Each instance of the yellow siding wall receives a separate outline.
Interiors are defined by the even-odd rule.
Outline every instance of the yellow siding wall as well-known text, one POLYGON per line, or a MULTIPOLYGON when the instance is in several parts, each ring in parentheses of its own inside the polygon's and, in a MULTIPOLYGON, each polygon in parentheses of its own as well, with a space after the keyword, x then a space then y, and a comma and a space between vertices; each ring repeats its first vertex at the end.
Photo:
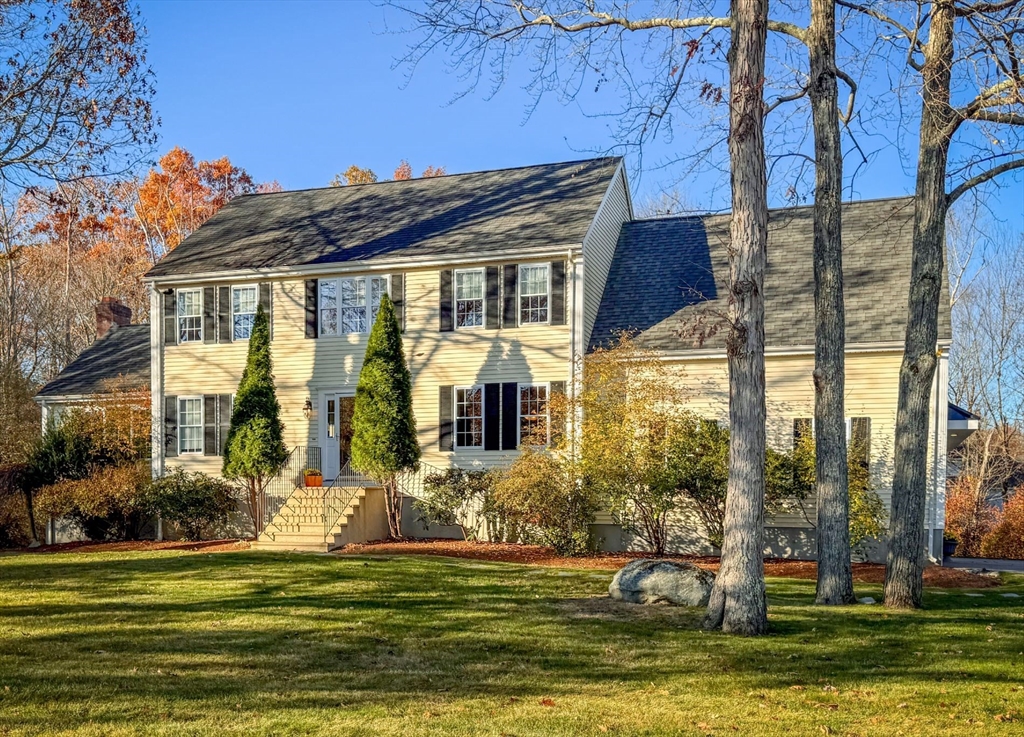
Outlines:
POLYGON ((590 342, 592 330, 600 305, 622 225, 632 218, 625 174, 620 170, 606 194, 604 202, 583 243, 584 267, 584 309, 582 345, 587 346, 590 342))
MULTIPOLYGON (((402 337, 413 380, 413 401, 424 462, 437 466, 500 463, 509 453, 478 449, 441 452, 438 448, 439 385, 467 385, 500 382, 534 382, 567 381, 570 377, 570 326, 532 326, 494 330, 480 329, 439 332, 439 271, 435 268, 405 271, 406 330, 402 337)), ((318 445, 318 414, 306 421, 301 410, 308 396, 316 408, 321 391, 355 389, 365 352, 367 334, 305 339, 304 280, 296 279, 274 281, 272 301, 273 329, 272 356, 287 445, 318 445)), ((234 393, 244 367, 247 343, 189 344, 164 347, 164 395, 234 393)), ((220 457, 182 456, 168 459, 168 466, 178 465, 215 474, 220 471, 220 457)))
MULTIPOLYGON (((871 417, 871 457, 872 477, 877 492, 888 509, 890 504, 895 416, 898 391, 898 378, 902 352, 849 352, 846 358, 846 384, 845 403, 847 417, 871 417)), ((814 355, 786 356, 770 356, 766 357, 766 381, 768 444, 780 450, 790 450, 793 440, 793 418, 813 418, 814 396, 812 378, 814 355)), ((688 393, 687 405, 691 410, 709 418, 726 421, 728 414, 728 378, 725 358, 678 361, 671 364, 688 393)), ((792 514, 778 515, 768 521, 769 526, 790 527, 807 527, 807 522, 798 509, 792 514)), ((805 513, 814 520, 814 505, 811 499, 805 513)))

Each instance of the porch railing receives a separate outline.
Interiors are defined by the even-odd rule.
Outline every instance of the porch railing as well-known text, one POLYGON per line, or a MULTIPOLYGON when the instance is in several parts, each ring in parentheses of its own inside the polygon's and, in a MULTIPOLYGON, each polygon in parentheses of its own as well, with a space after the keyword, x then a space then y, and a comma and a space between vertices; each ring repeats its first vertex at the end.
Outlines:
POLYGON ((372 481, 352 468, 350 462, 346 462, 336 477, 325 486, 323 496, 323 507, 324 541, 330 543, 329 538, 333 530, 353 500, 367 485, 372 485, 372 481))
POLYGON ((275 531, 267 529, 273 527, 273 521, 295 489, 303 486, 305 469, 322 469, 322 452, 319 446, 296 446, 291 449, 287 461, 277 475, 268 483, 261 496, 257 513, 257 534, 275 531))

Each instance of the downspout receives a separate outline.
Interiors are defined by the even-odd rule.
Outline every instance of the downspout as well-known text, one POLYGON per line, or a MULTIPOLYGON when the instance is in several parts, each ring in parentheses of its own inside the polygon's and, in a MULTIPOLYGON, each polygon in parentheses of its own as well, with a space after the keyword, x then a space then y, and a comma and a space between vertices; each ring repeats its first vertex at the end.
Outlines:
MULTIPOLYGON (((163 407, 164 403, 163 386, 163 335, 164 325, 161 292, 151 283, 150 288, 150 359, 151 381, 151 475, 154 479, 164 475, 164 416, 163 407)), ((156 536, 157 540, 163 540, 162 516, 157 515, 156 536)))
POLYGON ((571 304, 569 324, 570 328, 570 356, 568 393, 573 409, 571 420, 571 452, 574 459, 577 454, 577 446, 581 429, 581 410, 576 401, 579 395, 580 385, 582 381, 583 325, 580 313, 580 301, 582 294, 580 287, 580 273, 584 265, 582 258, 570 248, 567 252, 567 261, 570 265, 571 283, 571 304))

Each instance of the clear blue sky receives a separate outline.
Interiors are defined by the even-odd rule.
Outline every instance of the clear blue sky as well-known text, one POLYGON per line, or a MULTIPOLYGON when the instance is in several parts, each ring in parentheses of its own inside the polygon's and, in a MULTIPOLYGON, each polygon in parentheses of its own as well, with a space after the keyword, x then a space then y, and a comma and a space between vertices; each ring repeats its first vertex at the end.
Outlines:
MULTIPOLYGON (((563 105, 550 97, 527 119, 526 110, 531 98, 522 88, 526 72, 488 100, 483 90, 452 102, 461 85, 438 56, 421 65, 410 81, 393 63, 412 39, 387 32, 384 9, 367 2, 198 2, 143 0, 141 7, 150 35, 150 62, 157 74, 157 111, 162 120, 159 151, 181 144, 201 159, 226 156, 261 180, 277 179, 286 189, 322 186, 352 163, 373 168, 380 176, 389 176, 401 158, 409 160, 417 174, 430 163, 458 172, 581 158, 607 150, 614 142, 606 121, 585 116, 577 104, 563 105)), ((913 177, 892 156, 878 160, 858 182, 856 196, 864 198, 904 195, 913 191, 913 177)), ((998 208, 1014 230, 1024 230, 1024 188, 1019 179, 998 193, 998 208)), ((649 196, 661 186, 673 186, 677 178, 656 169, 644 172, 638 198, 649 196)), ((703 206, 725 207, 723 188, 714 202, 706 194, 708 181, 691 181, 690 200, 703 206)), ((655 161, 673 152, 664 147, 644 160, 655 161)), ((678 138, 672 146, 685 148, 687 142, 678 138)), ((395 11, 387 11, 387 19, 394 22, 395 11)))

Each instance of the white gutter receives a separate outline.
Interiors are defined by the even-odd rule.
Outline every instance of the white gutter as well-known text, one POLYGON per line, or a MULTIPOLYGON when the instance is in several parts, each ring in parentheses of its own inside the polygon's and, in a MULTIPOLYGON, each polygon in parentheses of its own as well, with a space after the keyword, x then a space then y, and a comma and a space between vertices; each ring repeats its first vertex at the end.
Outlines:
MULTIPOLYGON (((406 271, 469 263, 502 263, 510 261, 508 252, 500 254, 472 252, 450 256, 420 259, 409 256, 399 259, 368 261, 364 260, 251 269, 226 270, 191 274, 171 274, 160 276, 145 276, 142 281, 152 284, 156 289, 182 284, 188 285, 225 280, 283 278, 302 276, 333 275, 356 272, 386 272, 398 269, 406 271)), ((581 242, 533 249, 516 249, 515 259, 521 260, 564 257, 565 251, 578 252, 582 250, 581 242)))

